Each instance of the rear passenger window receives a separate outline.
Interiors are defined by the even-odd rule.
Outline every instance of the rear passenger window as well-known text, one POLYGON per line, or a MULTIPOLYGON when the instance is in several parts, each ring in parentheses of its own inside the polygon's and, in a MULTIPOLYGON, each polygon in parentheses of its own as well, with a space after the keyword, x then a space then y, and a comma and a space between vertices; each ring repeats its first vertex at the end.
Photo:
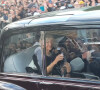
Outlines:
POLYGON ((42 32, 31 32, 29 33, 25 33, 14 35, 7 39, 4 43, 4 55, 3 53, 4 59, 4 72, 8 72, 23 73, 32 73, 41 74, 42 72, 42 52, 43 54, 41 46, 42 38, 41 39, 42 35, 43 37, 42 32))
POLYGON ((5 51, 4 49, 5 53, 5 58, 7 58, 12 55, 22 51, 23 50, 24 50, 32 46, 33 46, 33 45, 35 41, 35 33, 24 33, 26 34, 21 34, 12 36, 8 39, 7 40, 5 43, 5 51))
POLYGON ((96 29, 85 29, 81 30, 70 30, 48 31, 47 30, 45 39, 46 53, 46 61, 47 75, 52 76, 68 77, 75 78, 93 79, 99 79, 100 75, 100 30, 96 29))

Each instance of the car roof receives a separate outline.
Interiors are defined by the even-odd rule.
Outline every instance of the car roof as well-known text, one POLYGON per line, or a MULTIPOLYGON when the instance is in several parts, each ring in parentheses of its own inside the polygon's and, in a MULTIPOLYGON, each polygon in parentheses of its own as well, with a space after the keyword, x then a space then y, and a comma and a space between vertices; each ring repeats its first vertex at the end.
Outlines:
POLYGON ((100 42, 85 42, 84 45, 91 45, 95 44, 99 45, 100 43, 100 42))
POLYGON ((63 23, 65 25, 72 25, 85 24, 83 25, 90 24, 100 24, 97 22, 100 22, 100 14, 99 16, 100 10, 96 11, 98 10, 94 11, 90 11, 88 10, 92 8, 89 7, 88 9, 84 8, 85 9, 77 9, 79 10, 74 9, 70 10, 66 11, 68 10, 57 11, 45 14, 40 15, 35 17, 29 17, 22 20, 17 21, 10 24, 5 27, 2 31, 3 33, 3 30, 7 30, 15 28, 20 28, 21 26, 21 28, 33 26, 43 25, 58 24, 56 23, 60 24, 58 23, 62 24, 63 23), (65 11, 67 12, 64 12, 65 11))
MULTIPOLYGON (((99 22, 100 20, 100 10, 98 10, 94 11, 86 12, 84 13, 72 16, 68 21, 72 21, 72 23, 74 22, 77 23, 75 22, 84 23, 86 22, 90 24, 91 23, 95 21, 99 22)), ((95 22, 94 24, 96 24, 95 22)))
POLYGON ((56 22, 66 21, 66 19, 69 19, 67 18, 73 15, 80 14, 78 13, 82 13, 85 11, 77 10, 74 11, 72 9, 70 12, 70 10, 66 12, 57 11, 53 13, 54 12, 51 12, 37 16, 34 17, 34 16, 23 19, 9 24, 4 28, 10 28, 8 29, 13 28, 17 28, 15 27, 19 28, 17 27, 23 27, 27 26, 42 23, 40 24, 52 23, 50 22, 54 23, 52 22, 56 23, 54 22, 58 23, 56 22), (63 17, 67 17, 66 18, 62 19, 63 17))

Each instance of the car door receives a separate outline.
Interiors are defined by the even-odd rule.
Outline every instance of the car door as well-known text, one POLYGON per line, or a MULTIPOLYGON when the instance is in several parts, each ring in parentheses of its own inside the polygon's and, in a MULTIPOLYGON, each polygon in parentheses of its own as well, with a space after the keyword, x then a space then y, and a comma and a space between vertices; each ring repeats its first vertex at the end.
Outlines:
POLYGON ((36 33, 36 31, 34 32, 33 28, 31 29, 27 28, 29 29, 21 29, 23 28, 19 29, 19 27, 16 31, 16 29, 12 29, 12 31, 7 30, 5 35, 5 33, 2 34, 4 35, 0 36, 3 38, 2 42, 3 47, 1 52, 2 52, 1 62, 1 66, 2 72, 0 74, 0 80, 3 81, 10 82, 16 84, 25 88, 26 89, 33 90, 31 89, 39 90, 38 87, 38 85, 40 81, 38 78, 42 76, 42 71, 41 66, 42 68, 42 52, 43 54, 41 47, 41 43, 39 41, 40 38, 42 42, 42 38, 43 36, 42 31, 37 31, 36 33), (41 69, 41 72, 41 73, 39 72, 40 70, 38 69, 41 69), (34 57, 35 54, 37 58, 34 57), (37 67, 37 65, 39 66, 41 67, 37 67))
POLYGON ((83 80, 83 81, 79 79, 73 79, 69 78, 71 79, 67 78, 69 79, 62 79, 64 80, 60 79, 62 78, 58 79, 54 77, 54 78, 47 77, 46 80, 43 81, 39 83, 39 89, 42 90, 53 90, 57 89, 58 90, 75 90, 73 89, 78 90, 99 90, 100 89, 100 85, 95 83, 92 82, 94 81, 90 82, 88 80, 86 81, 83 80), (48 78, 50 79, 47 79, 48 78))
MULTIPOLYGON (((52 37, 53 41, 51 47, 52 45, 54 50, 52 51, 57 51, 58 47, 63 47, 67 51, 66 53, 62 51, 63 54, 66 55, 64 63, 65 62, 66 62, 70 64, 71 69, 70 76, 64 75, 65 74, 61 72, 60 74, 58 73, 53 72, 54 66, 52 69, 50 73, 48 75, 48 69, 47 72, 47 76, 44 81, 40 82, 39 85, 40 89, 43 90, 50 90, 54 89, 61 90, 93 90, 99 90, 100 86, 99 88, 100 83, 99 80, 99 76, 97 75, 93 72, 88 71, 89 64, 92 56, 90 55, 83 55, 86 54, 84 53, 89 51, 87 47, 89 47, 90 46, 85 46, 85 42, 91 42, 86 40, 88 39, 86 38, 93 38, 92 40, 94 40, 94 30, 96 34, 97 39, 99 39, 98 35, 100 31, 98 30, 100 29, 77 29, 73 30, 56 30, 46 31, 45 34, 45 40, 48 40, 46 41, 45 42, 45 47, 48 48, 50 45, 48 47, 47 44, 49 40, 51 40, 52 37), (91 79, 93 80, 95 81, 91 81, 91 79), (67 46, 66 48, 64 47, 67 46)), ((56 60, 52 58, 52 60, 46 68, 50 65, 56 60)), ((46 64, 48 64, 48 58, 46 58, 46 64)), ((53 52, 53 54, 51 53, 50 55, 58 55, 53 52)), ((91 49, 91 50, 94 49, 93 45, 91 49)), ((60 67, 60 71, 61 70, 61 66, 57 66, 60 67)), ((69 72, 65 71, 66 74, 69 72)), ((45 52, 47 52, 47 49, 46 49, 45 52)), ((97 48, 97 46, 94 47, 97 48)), ((56 59, 57 56, 55 56, 56 59)), ((58 64, 57 62, 56 64, 58 64)), ((90 69, 91 71, 91 68, 90 69)))

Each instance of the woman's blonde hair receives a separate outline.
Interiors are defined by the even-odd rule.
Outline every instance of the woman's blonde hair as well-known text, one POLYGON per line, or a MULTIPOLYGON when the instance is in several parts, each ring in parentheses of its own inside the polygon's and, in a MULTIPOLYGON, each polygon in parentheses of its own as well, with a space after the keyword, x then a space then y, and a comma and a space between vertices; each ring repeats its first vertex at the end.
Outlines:
POLYGON ((52 45, 54 41, 54 39, 52 35, 51 35, 46 35, 46 42, 50 40, 52 40, 52 45))

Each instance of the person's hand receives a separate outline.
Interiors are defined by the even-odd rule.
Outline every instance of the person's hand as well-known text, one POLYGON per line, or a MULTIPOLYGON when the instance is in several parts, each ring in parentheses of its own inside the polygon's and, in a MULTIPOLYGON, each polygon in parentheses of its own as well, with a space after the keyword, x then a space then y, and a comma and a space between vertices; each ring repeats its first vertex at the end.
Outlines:
POLYGON ((12 17, 11 13, 10 15, 9 13, 8 17, 12 17))
POLYGON ((17 15, 16 18, 19 19, 20 19, 20 16, 17 15))
POLYGON ((6 20, 2 19, 3 22, 6 22, 4 21, 6 20))
POLYGON ((17 16, 13 15, 12 14, 12 18, 15 18, 17 16))
POLYGON ((57 56, 56 57, 54 61, 56 65, 59 61, 63 60, 64 57, 63 54, 60 54, 57 56))
POLYGON ((33 61, 37 68, 39 74, 41 74, 41 70, 39 64, 38 63, 37 56, 34 54, 32 58, 33 58, 33 61))
POLYGON ((64 67, 66 67, 67 73, 70 73, 71 71, 71 67, 69 63, 67 61, 65 64, 64 62, 64 67))

